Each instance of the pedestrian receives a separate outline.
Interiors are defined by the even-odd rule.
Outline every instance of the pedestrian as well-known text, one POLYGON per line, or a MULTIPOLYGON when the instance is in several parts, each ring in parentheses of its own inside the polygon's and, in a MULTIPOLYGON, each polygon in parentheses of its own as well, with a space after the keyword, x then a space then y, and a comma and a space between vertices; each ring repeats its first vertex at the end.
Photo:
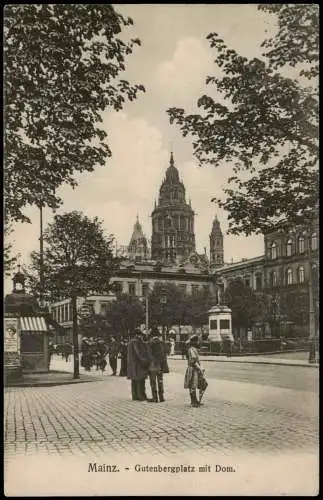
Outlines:
POLYGON ((117 371, 117 362, 119 349, 119 345, 115 338, 111 336, 111 342, 109 348, 109 362, 112 372, 111 376, 115 376, 117 371))
POLYGON ((143 340, 143 335, 140 329, 136 329, 128 344, 127 359, 127 378, 131 380, 131 388, 132 400, 137 401, 145 401, 148 399, 146 394, 145 385, 145 380, 148 374, 148 367, 149 363, 147 349, 145 342, 143 340))
POLYGON ((120 344, 119 355, 120 355, 121 363, 120 367, 119 376, 127 376, 127 358, 128 342, 126 338, 123 338, 120 344))
POLYGON ((198 351, 199 340, 197 335, 193 335, 187 342, 188 346, 187 353, 187 360, 188 364, 185 375, 184 382, 184 388, 189 390, 191 402, 191 407, 196 407, 201 406, 197 398, 197 390, 199 387, 199 382, 203 375, 200 365, 198 351))
POLYGON ((162 341, 158 336, 153 336, 148 343, 148 354, 149 364, 148 369, 151 389, 152 397, 152 402, 164 402, 164 392, 163 373, 169 373, 166 350, 162 341))
POLYGON ((186 342, 182 341, 181 344, 181 351, 182 359, 186 359, 187 346, 188 344, 186 342))
POLYGON ((170 356, 173 356, 175 353, 175 340, 172 338, 171 337, 170 344, 171 342, 170 352, 170 356))

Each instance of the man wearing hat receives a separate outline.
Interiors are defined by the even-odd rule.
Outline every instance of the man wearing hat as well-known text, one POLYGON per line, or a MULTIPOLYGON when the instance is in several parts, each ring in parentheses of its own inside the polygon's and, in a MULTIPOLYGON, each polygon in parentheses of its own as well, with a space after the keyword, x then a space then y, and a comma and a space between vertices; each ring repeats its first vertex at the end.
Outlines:
POLYGON ((150 383, 152 395, 152 402, 165 402, 164 394, 163 373, 169 373, 168 363, 167 362, 167 355, 164 343, 161 340, 158 335, 152 335, 148 342, 148 351, 149 365, 148 367, 150 383))
POLYGON ((148 374, 148 367, 149 363, 146 344, 145 344, 141 330, 137 328, 134 333, 128 344, 127 361, 127 378, 131 380, 131 386, 132 400, 139 401, 146 401, 147 399, 145 388, 145 380, 148 374))

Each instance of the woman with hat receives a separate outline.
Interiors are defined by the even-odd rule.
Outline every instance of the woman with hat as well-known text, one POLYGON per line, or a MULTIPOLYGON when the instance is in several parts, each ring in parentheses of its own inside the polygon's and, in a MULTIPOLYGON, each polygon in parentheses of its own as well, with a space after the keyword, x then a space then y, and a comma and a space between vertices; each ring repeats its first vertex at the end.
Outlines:
POLYGON ((189 390, 191 402, 192 407, 196 407, 201 406, 197 398, 197 390, 199 387, 199 382, 202 372, 200 366, 199 357, 197 349, 199 342, 198 336, 193 334, 187 342, 188 346, 187 352, 186 356, 187 356, 188 365, 186 371, 184 381, 184 388, 189 390))

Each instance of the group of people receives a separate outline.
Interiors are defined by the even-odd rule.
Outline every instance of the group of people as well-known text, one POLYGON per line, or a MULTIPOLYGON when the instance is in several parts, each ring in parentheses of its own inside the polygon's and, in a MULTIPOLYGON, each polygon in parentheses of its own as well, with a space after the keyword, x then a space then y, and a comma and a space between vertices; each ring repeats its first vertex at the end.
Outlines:
MULTIPOLYGON (((128 345, 127 368, 127 378, 131 380, 131 390, 132 400, 138 401, 159 402, 165 402, 164 391, 164 384, 163 377, 164 373, 169 373, 169 369, 167 359, 167 348, 157 332, 146 336, 138 329, 135 332, 128 345), (149 378, 152 398, 147 397, 145 382, 147 378, 149 378)), ((188 389, 192 407, 199 407, 201 404, 202 397, 208 385, 204 373, 200 365, 198 350, 199 340, 198 335, 192 335, 186 344, 186 350, 187 366, 184 381, 184 388, 188 389)))
POLYGON ((165 344, 160 338, 158 331, 152 332, 148 335, 144 335, 140 329, 136 329, 128 344, 127 355, 127 378, 131 380, 131 390, 132 400, 136 401, 165 402, 164 391, 163 374, 169 372, 167 357, 167 349, 165 344), (149 378, 152 398, 148 398, 146 392, 146 379, 149 378))
POLYGON ((81 350, 81 364, 85 369, 86 371, 90 371, 92 367, 96 367, 97 370, 105 371, 107 364, 106 356, 108 356, 110 367, 112 371, 111 375, 117 375, 117 370, 118 358, 122 359, 119 374, 119 376, 127 376, 127 349, 128 339, 122 338, 118 343, 113 336, 109 344, 105 344, 103 341, 99 342, 92 339, 83 339, 81 350))

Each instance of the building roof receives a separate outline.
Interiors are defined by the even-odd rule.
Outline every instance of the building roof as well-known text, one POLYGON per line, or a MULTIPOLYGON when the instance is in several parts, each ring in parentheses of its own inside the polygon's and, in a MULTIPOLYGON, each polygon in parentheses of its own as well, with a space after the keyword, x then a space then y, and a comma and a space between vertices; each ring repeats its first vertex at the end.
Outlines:
POLYGON ((248 267, 254 265, 259 264, 264 261, 265 257, 264 255, 263 255, 248 259, 243 259, 240 261, 223 265, 223 266, 218 267, 213 270, 213 274, 223 273, 233 271, 236 269, 240 269, 246 267, 248 267))

